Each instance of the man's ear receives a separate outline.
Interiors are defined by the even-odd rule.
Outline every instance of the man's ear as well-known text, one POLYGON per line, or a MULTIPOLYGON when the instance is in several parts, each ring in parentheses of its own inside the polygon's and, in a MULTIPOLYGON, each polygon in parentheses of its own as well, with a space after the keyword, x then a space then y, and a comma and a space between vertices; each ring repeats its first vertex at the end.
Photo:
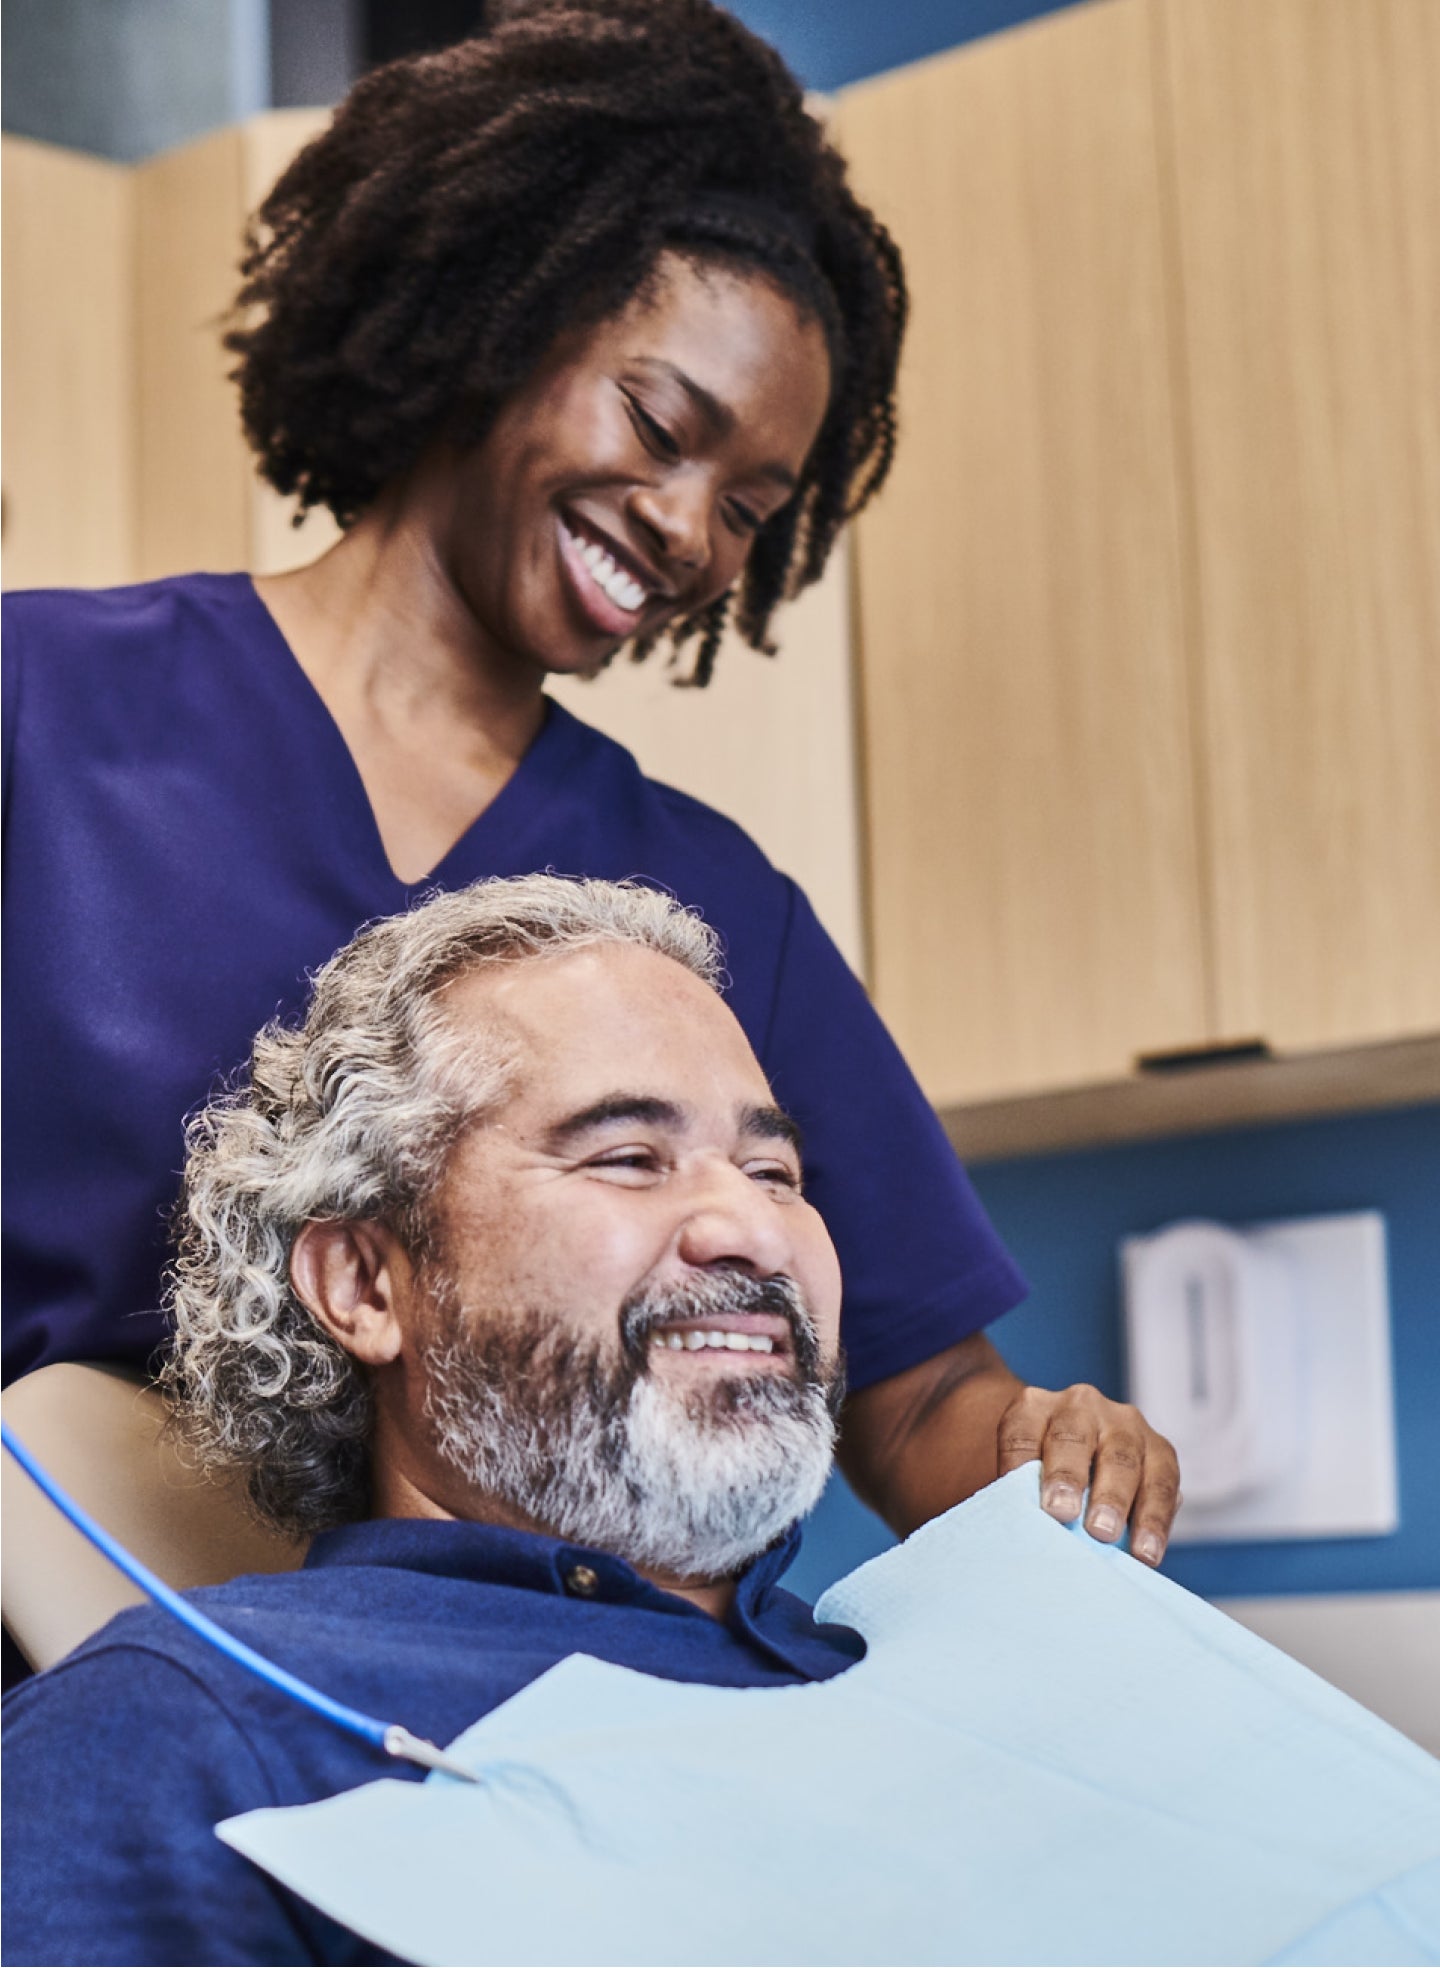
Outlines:
POLYGON ((414 1294, 414 1270, 403 1247, 391 1229, 379 1223, 318 1220, 304 1223, 292 1247, 289 1266, 292 1289, 328 1333, 352 1356, 369 1367, 391 1364, 400 1354, 404 1333, 404 1315, 414 1294))

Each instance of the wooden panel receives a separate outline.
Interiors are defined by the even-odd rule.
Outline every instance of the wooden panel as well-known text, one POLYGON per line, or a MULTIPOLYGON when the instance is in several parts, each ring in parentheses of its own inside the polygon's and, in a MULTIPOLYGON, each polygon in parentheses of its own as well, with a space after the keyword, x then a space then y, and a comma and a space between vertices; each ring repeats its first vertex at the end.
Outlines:
POLYGON ((1133 1075, 1124 1080, 952 1109, 943 1115, 950 1138, 964 1160, 973 1163, 1153 1137, 1183 1135, 1349 1112, 1440 1102, 1440 1037, 1428 1037, 1171 1073, 1133 1075))
POLYGON ((233 301, 244 203, 242 133, 232 127, 136 167, 137 239, 139 572, 146 579, 197 569, 225 571, 246 565, 249 533, 249 469, 220 338, 224 316, 233 301))
POLYGON ((274 572, 314 559, 338 534, 327 513, 312 514, 301 529, 291 527, 292 502, 281 499, 258 479, 240 429, 236 392, 226 373, 233 362, 219 344, 226 314, 236 294, 244 220, 302 144, 328 121, 328 110, 288 110, 268 113, 167 154, 138 168, 139 236, 138 240, 141 564, 147 577, 204 567, 274 572))
POLYGON ((132 578, 134 548, 132 490, 134 445, 131 179, 126 167, 22 138, 3 138, 4 459, 4 576, 6 587, 114 584, 132 578))
POLYGON ((849 596, 845 553, 838 550, 823 581, 777 614, 774 627, 780 653, 771 660, 732 638, 722 650, 713 681, 705 692, 674 688, 658 651, 644 666, 618 662, 593 683, 552 677, 546 688, 580 718, 606 731, 634 752, 647 773, 705 800, 745 826, 775 863, 802 883, 826 927, 856 971, 863 971, 849 596))
POLYGON ((1194 460, 1198 572, 1210 778, 1220 1026, 1291 1049, 1440 1028, 1440 115, 1440 6, 1421 0, 1168 0, 1158 15, 1166 32, 1194 460))
POLYGON ((1144 0, 1106 0, 846 92, 837 125, 859 182, 907 253, 915 315, 903 373, 901 446, 893 482, 858 528, 858 586, 867 772, 874 980, 878 1001, 933 1099, 946 1104, 1118 1076, 1138 1052, 1203 1041, 1207 1032, 1185 663, 1149 32, 1144 0))

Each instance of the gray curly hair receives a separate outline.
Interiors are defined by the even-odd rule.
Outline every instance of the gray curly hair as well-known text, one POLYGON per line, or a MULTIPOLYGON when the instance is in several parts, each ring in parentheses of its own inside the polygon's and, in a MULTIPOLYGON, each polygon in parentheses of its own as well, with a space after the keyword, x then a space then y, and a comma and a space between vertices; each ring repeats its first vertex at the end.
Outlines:
POLYGON ((165 1293, 177 1338, 161 1377, 181 1440, 202 1466, 216 1473, 243 1472, 252 1504, 266 1520, 302 1536, 366 1516, 371 1393, 365 1373, 315 1320, 291 1288, 289 1262, 294 1239, 307 1220, 386 1221, 418 1258, 429 1252, 428 1205, 457 1135, 502 1099, 518 1062, 503 1032, 459 1034, 445 1017, 444 987, 478 969, 608 944, 636 944, 674 959, 718 990, 722 973, 718 938, 698 916, 647 885, 533 876, 482 881, 366 927, 315 975, 309 1011, 298 1030, 274 1022, 256 1038, 248 1076, 190 1120, 183 1187, 174 1218, 177 1251, 165 1293))

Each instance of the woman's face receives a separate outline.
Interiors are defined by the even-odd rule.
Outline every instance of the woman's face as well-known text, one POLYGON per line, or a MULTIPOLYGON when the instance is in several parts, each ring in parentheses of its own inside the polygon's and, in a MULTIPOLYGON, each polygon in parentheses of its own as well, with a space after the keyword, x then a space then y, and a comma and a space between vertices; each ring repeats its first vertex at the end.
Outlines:
POLYGON ((826 411, 831 372, 823 330, 767 279, 665 255, 652 290, 597 326, 562 336, 521 389, 506 403, 482 443, 449 465, 432 508, 435 545, 448 576, 489 645, 498 653, 549 673, 592 670, 623 641, 702 607, 720 596, 740 575, 757 532, 791 497, 826 411))

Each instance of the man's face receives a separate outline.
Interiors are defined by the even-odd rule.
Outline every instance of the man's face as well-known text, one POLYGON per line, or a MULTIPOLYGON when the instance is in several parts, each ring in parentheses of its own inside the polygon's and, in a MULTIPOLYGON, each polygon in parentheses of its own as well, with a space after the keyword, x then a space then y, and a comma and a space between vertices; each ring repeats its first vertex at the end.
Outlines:
POLYGON ((839 1374, 839 1265, 820 1217, 801 1195, 799 1148, 736 1021, 716 994, 676 962, 637 947, 603 947, 482 972, 451 987, 444 1004, 452 1024, 503 1031, 521 1063, 507 1100, 457 1144, 431 1208, 438 1258, 419 1272, 416 1313, 424 1372, 417 1394, 459 1516, 500 1500, 517 1518, 684 1576, 714 1576, 738 1564, 811 1503, 830 1459, 830 1409, 839 1374), (637 1488, 652 1492, 637 1518, 624 1501, 637 1488))

